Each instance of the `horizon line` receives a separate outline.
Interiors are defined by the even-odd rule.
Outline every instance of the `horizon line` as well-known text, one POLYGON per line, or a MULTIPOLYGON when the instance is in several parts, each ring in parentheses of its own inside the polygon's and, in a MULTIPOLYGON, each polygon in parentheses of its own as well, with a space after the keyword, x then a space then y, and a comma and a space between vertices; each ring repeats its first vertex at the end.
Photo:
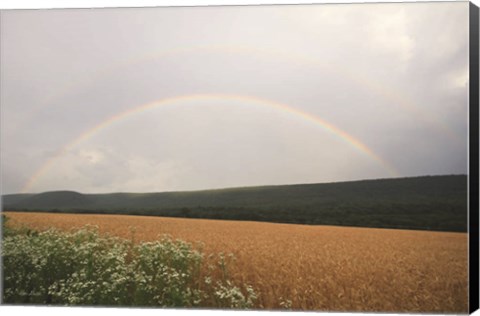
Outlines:
POLYGON ((140 192, 128 191, 114 191, 93 193, 89 193, 72 190, 64 189, 51 190, 38 192, 24 192, 0 194, 0 196, 15 195, 34 195, 59 192, 68 192, 86 195, 98 195, 121 194, 148 194, 171 193, 187 193, 191 192, 214 191, 229 190, 238 189, 259 188, 289 186, 312 185, 331 184, 344 183, 389 180, 396 180, 417 178, 436 177, 459 176, 464 176, 469 177, 468 173, 452 173, 450 174, 430 174, 406 176, 387 177, 375 178, 365 178, 354 180, 341 180, 337 181, 315 182, 296 183, 252 185, 211 188, 200 189, 156 191, 144 191, 140 192))

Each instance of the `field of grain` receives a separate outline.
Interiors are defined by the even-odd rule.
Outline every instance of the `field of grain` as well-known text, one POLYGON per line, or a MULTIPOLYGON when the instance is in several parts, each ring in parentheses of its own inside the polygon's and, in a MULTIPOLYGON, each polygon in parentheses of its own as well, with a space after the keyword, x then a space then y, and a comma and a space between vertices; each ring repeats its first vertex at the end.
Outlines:
POLYGON ((97 225, 100 232, 141 241, 153 241, 163 234, 194 243, 201 242, 205 253, 233 253, 236 260, 230 264, 230 274, 235 281, 251 284, 259 295, 255 309, 272 309, 291 308, 295 310, 336 311, 419 312, 467 313, 467 233, 455 233, 321 226, 312 226, 251 222, 108 215, 80 215, 33 213, 5 213, 9 219, 9 225, 30 227, 42 230, 52 227, 68 230, 89 225, 97 225))

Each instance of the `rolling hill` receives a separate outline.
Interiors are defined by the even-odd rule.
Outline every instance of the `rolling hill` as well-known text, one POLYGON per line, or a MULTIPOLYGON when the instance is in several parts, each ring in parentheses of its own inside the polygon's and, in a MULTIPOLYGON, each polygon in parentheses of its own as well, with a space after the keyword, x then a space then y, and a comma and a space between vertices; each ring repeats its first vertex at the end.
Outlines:
POLYGON ((86 194, 69 191, 59 191, 36 194, 20 194, 6 195, 2 197, 3 210, 14 211, 40 211, 66 213, 93 213, 143 215, 236 220, 246 220, 306 224, 374 227, 450 231, 467 231, 467 175, 448 175, 446 176, 431 176, 330 183, 251 187, 196 191, 152 193, 132 193, 86 194))

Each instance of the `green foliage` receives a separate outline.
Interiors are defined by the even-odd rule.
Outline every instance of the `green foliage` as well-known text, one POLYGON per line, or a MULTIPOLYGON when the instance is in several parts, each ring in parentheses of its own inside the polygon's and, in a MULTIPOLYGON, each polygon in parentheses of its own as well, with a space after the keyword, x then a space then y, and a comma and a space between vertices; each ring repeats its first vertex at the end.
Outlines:
POLYGON ((3 281, 4 288, 3 301, 8 304, 100 305, 105 306, 208 307, 252 308, 256 295, 250 286, 246 285, 243 291, 227 278, 214 281, 212 275, 203 275, 201 270, 203 257, 202 253, 193 249, 190 244, 165 237, 158 241, 136 244, 131 241, 112 237, 101 237, 95 229, 88 228, 66 234, 55 230, 40 232, 16 233, 3 237, 2 252, 4 268, 3 281))
POLYGON ((4 236, 9 234, 9 230, 7 226, 6 227, 6 223, 8 219, 5 215, 6 214, 2 214, 1 219, 1 231, 3 236, 4 236))
POLYGON ((253 304, 257 297, 252 287, 247 285, 246 290, 247 294, 245 296, 238 287, 234 286, 228 279, 225 283, 217 282, 214 292, 215 305, 219 307, 226 308, 230 307, 240 309, 250 308, 253 304))
POLYGON ((463 174, 449 176, 430 176, 409 178, 387 179, 318 184, 270 186, 184 192, 148 193, 82 194, 68 191, 50 192, 34 195, 4 195, 4 209, 15 211, 42 211, 68 213, 95 213, 145 215, 236 220, 247 220, 320 225, 333 225, 453 231, 467 231, 467 177, 463 174))
POLYGON ((9 219, 5 214, 2 214, 1 220, 2 228, 2 236, 5 237, 20 234, 32 234, 36 233, 29 228, 25 226, 20 226, 14 229, 10 228, 7 224, 7 223, 9 219))
POLYGON ((192 250, 189 244, 179 241, 175 242, 168 238, 164 238, 158 242, 145 243, 138 246, 134 250, 136 255, 134 265, 137 272, 135 276, 136 289, 135 292, 135 299, 139 305, 152 306, 169 306, 173 307, 190 306, 198 305, 202 300, 202 293, 198 287, 196 280, 200 280, 200 271, 202 259, 201 253, 192 250))

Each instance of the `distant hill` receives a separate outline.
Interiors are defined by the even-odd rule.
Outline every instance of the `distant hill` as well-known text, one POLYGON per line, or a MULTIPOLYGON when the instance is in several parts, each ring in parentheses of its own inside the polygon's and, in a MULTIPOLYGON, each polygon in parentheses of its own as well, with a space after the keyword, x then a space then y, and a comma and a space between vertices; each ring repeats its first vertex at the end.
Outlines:
POLYGON ((451 231, 467 231, 467 175, 449 175, 447 176, 431 176, 316 184, 304 184, 237 188, 197 191, 151 193, 82 194, 70 191, 59 191, 36 194, 16 194, 3 196, 3 210, 16 211, 39 211, 73 213, 92 213, 115 214, 148 215, 178 217, 264 221, 290 223, 353 226, 451 231))

